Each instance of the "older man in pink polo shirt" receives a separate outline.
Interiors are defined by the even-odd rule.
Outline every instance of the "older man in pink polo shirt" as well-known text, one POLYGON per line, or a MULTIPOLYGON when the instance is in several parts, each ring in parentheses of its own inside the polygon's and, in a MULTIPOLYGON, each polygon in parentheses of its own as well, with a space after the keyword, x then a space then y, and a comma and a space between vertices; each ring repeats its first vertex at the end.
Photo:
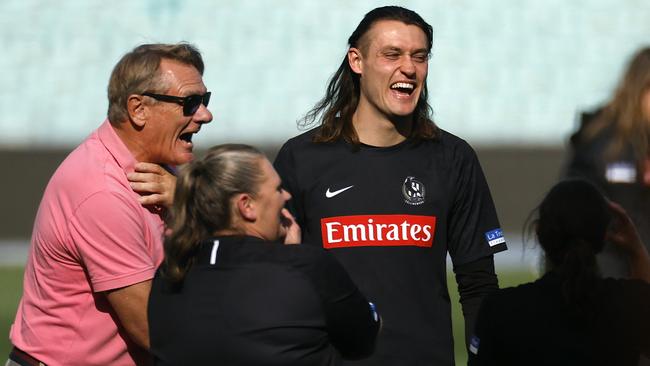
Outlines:
POLYGON ((199 51, 189 44, 152 44, 139 46, 122 58, 113 70, 108 87, 109 106, 108 119, 68 156, 52 177, 45 191, 36 217, 24 279, 24 291, 10 335, 13 346, 8 365, 128 365, 149 363, 148 348, 147 304, 151 280, 163 257, 162 246, 164 205, 170 200, 172 179, 160 166, 171 167, 192 160, 192 135, 213 118, 207 107, 210 95, 202 80, 204 65, 199 51))

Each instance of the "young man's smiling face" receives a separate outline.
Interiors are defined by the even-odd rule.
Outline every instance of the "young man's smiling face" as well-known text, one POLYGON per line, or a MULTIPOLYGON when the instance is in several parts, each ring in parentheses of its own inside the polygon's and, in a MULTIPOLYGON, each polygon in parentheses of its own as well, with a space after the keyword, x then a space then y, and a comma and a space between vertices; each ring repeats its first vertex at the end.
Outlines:
POLYGON ((418 26, 406 24, 400 21, 390 20, 380 20, 375 23, 359 41, 360 48, 351 48, 348 53, 348 60, 353 71, 360 75, 360 97, 358 109, 365 109, 380 118, 405 117, 413 113, 418 102, 426 81, 428 70, 429 51, 427 47, 428 41, 425 34, 418 26))

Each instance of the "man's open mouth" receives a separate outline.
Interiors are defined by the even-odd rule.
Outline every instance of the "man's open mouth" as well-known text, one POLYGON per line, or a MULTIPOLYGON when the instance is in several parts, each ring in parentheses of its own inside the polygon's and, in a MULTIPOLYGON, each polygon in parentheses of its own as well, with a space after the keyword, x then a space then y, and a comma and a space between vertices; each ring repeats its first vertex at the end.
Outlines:
POLYGON ((395 82, 397 83, 393 83, 390 87, 391 90, 394 90, 400 93, 411 95, 415 89, 415 85, 414 83, 406 82, 395 82))
POLYGON ((192 138, 195 132, 185 132, 187 133, 182 133, 179 137, 179 139, 189 145, 192 145, 192 138))

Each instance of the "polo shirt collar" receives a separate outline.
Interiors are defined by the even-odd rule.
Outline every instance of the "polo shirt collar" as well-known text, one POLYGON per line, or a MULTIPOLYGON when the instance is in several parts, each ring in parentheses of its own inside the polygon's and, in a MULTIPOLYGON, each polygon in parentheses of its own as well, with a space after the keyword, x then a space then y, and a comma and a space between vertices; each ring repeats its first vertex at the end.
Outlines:
POLYGON ((136 159, 116 133, 109 120, 107 118, 98 129, 97 131, 99 139, 121 168, 126 172, 133 172, 136 163, 137 163, 136 159))

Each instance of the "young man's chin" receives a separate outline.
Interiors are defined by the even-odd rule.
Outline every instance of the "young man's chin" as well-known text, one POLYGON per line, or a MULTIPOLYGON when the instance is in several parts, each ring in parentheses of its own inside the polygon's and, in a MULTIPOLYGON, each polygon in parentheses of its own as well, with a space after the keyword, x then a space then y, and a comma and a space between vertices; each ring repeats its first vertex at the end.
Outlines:
POLYGON ((391 111, 393 116, 397 118, 401 119, 412 116, 414 112, 415 108, 402 108, 400 109, 395 109, 391 111))
POLYGON ((416 108, 417 104, 412 102, 405 103, 401 103, 397 102, 399 103, 394 103, 390 108, 390 112, 394 115, 400 117, 405 117, 409 116, 413 114, 416 108))

